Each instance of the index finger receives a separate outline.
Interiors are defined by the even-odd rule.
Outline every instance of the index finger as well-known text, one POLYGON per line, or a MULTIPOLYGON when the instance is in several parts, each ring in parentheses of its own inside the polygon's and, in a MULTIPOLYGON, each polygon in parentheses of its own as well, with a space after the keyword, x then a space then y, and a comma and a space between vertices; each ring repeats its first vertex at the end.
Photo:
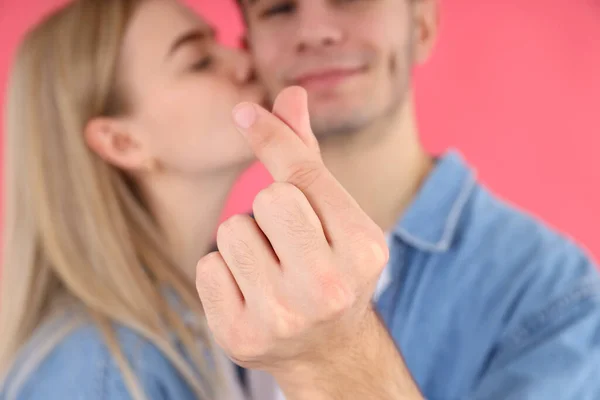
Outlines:
MULTIPOLYGON (((330 243, 344 239, 349 232, 360 230, 376 236, 380 230, 325 166, 317 150, 308 146, 298 135, 294 128, 286 124, 282 120, 258 105, 250 103, 241 103, 233 112, 237 121, 238 127, 247 140, 256 155, 276 181, 289 183, 300 189, 307 198, 320 220, 330 243)), ((305 98, 302 107, 294 107, 300 111, 308 113, 305 98)), ((381 234, 376 240, 385 243, 381 234)), ((313 135, 313 132, 302 132, 302 135, 313 135)), ((289 94, 284 91, 280 96, 289 94)))

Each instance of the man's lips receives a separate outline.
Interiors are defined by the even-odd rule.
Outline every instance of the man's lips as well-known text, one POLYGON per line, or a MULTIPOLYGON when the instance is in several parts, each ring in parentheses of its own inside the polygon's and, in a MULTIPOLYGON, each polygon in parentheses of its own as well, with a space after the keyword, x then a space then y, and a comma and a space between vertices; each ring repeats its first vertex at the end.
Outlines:
POLYGON ((331 68, 327 69, 315 70, 299 75, 293 79, 293 83, 308 89, 323 89, 330 88, 339 84, 346 80, 364 72, 364 68, 331 68))

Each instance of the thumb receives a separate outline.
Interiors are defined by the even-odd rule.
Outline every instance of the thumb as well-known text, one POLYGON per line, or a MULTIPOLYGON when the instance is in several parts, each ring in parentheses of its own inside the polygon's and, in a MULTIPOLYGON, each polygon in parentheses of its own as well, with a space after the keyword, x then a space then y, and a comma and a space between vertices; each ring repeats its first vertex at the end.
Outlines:
POLYGON ((319 147, 318 142, 312 131, 310 124, 310 118, 308 108, 308 102, 307 93, 304 88, 296 86, 285 88, 276 98, 273 107, 272 113, 289 126, 309 148, 319 152, 319 147))

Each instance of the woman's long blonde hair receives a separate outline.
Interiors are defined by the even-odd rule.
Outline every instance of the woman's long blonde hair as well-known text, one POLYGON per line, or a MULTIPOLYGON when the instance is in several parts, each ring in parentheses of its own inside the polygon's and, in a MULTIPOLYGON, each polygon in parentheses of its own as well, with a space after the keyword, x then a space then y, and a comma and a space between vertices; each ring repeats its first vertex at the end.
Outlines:
MULTIPOLYGON (((157 346, 179 370, 199 397, 212 399, 220 381, 218 374, 208 368, 204 352, 198 347, 197 339, 186 326, 181 316, 165 296, 165 288, 174 292, 179 300, 199 316, 202 312, 193 284, 174 264, 157 225, 131 182, 124 173, 104 162, 86 147, 83 131, 92 117, 125 114, 127 101, 119 90, 117 70, 125 30, 141 0, 77 0, 47 18, 28 33, 18 51, 9 82, 6 113, 4 242, 1 280, 0 345, 0 371, 6 372, 18 351, 41 323, 54 299, 66 294, 84 306, 102 333, 123 374, 127 386, 134 398, 142 400, 145 396, 117 339, 114 323, 122 324, 136 331, 157 346), (193 368, 188 364, 169 339, 174 332, 193 361, 193 368)), ((214 350, 206 325, 202 326, 200 335, 205 345, 214 350)))

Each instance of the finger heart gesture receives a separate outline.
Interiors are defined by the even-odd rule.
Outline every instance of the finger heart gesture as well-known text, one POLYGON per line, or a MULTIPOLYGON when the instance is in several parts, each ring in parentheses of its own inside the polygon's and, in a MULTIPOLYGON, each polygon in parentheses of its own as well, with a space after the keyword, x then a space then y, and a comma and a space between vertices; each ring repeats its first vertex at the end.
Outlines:
POLYGON ((197 264, 197 289, 204 306, 207 320, 217 342, 235 362, 243 366, 271 371, 326 355, 338 347, 344 347, 347 338, 358 334, 378 278, 387 261, 388 251, 382 231, 363 211, 326 168, 321 159, 317 141, 310 128, 306 91, 293 86, 285 90, 276 99, 272 113, 255 104, 243 103, 233 110, 237 125, 256 155, 276 181, 256 196, 253 205, 254 218, 244 215, 234 216, 220 225, 217 235, 218 252, 207 255, 197 264))

